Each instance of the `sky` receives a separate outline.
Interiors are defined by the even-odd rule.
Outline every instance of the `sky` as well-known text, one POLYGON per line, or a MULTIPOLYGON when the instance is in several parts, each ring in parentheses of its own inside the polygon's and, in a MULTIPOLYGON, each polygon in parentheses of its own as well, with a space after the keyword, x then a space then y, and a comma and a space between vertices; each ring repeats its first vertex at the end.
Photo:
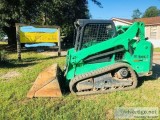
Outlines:
POLYGON ((92 2, 90 1, 92 0, 88 0, 89 2, 88 6, 89 8, 90 13, 92 17, 92 19, 110 19, 114 17, 119 18, 132 19, 133 10, 138 9, 143 13, 144 13, 147 8, 151 6, 156 6, 159 10, 160 8, 160 0, 97 0, 102 3, 103 8, 101 8, 96 5, 92 2))

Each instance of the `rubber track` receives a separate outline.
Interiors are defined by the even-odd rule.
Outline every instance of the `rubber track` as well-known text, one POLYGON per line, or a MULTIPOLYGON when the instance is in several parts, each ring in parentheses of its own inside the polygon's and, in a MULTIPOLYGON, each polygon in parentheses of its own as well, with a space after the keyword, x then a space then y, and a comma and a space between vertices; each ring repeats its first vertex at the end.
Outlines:
POLYGON ((137 80, 137 76, 133 69, 126 63, 122 63, 118 62, 120 63, 116 63, 112 65, 102 68, 99 69, 91 72, 76 76, 76 77, 71 80, 69 85, 71 93, 73 94, 80 95, 86 95, 106 93, 117 91, 128 90, 136 88, 138 82, 137 80), (103 90, 102 92, 102 90, 94 91, 90 91, 78 92, 74 91, 74 88, 77 83, 86 79, 91 78, 95 76, 97 76, 107 72, 109 72, 118 68, 122 68, 123 67, 127 67, 129 69, 131 76, 131 77, 133 81, 133 85, 131 86, 122 88, 122 87, 114 89, 103 90))

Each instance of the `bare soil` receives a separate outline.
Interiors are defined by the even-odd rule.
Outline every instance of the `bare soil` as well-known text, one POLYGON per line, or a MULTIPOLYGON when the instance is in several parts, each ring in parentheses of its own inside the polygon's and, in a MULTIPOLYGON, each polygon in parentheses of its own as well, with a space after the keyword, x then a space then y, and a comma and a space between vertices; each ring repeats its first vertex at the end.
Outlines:
POLYGON ((12 71, 8 72, 0 77, 2 79, 6 79, 7 81, 12 78, 15 77, 21 76, 20 75, 20 73, 16 71, 12 71))
MULTIPOLYGON (((58 56, 58 52, 54 51, 44 51, 46 52, 41 52, 41 54, 48 56, 52 56, 50 57, 54 56, 52 57, 58 56)), ((66 56, 67 52, 68 51, 61 51, 61 56, 66 56)))

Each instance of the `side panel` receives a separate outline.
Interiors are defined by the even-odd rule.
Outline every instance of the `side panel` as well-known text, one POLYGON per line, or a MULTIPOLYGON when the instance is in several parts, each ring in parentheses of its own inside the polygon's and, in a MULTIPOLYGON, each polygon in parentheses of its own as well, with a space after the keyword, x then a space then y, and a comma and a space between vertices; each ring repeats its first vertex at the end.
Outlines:
POLYGON ((147 41, 139 41, 134 50, 134 54, 132 55, 130 61, 129 59, 125 59, 131 64, 132 68, 136 71, 139 76, 143 76, 147 74, 148 72, 152 70, 152 55, 153 51, 152 49, 153 47, 151 43, 147 41))

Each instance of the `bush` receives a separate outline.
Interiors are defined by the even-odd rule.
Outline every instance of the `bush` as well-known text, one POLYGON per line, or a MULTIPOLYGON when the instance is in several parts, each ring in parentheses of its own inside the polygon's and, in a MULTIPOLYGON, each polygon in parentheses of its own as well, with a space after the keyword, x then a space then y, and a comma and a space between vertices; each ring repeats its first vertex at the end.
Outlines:
POLYGON ((5 50, 1 50, 0 53, 0 62, 3 62, 7 60, 7 52, 5 50))

